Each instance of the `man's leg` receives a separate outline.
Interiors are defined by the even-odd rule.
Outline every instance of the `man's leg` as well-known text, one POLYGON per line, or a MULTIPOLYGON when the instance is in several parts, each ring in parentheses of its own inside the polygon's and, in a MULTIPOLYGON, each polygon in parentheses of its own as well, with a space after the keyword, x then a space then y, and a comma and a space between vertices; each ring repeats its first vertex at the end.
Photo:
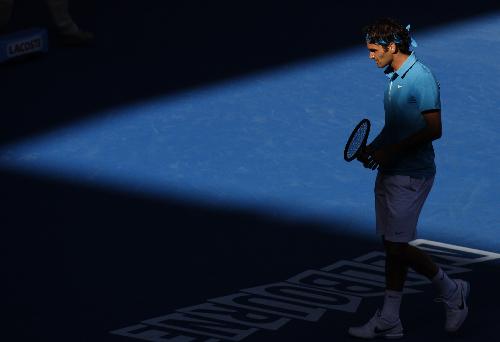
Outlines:
POLYGON ((435 264, 427 254, 408 243, 416 238, 416 228, 419 216, 425 201, 432 187, 434 178, 420 179, 397 175, 384 175, 379 172, 375 184, 375 205, 377 234, 382 236, 386 253, 386 289, 382 311, 377 311, 370 321, 362 326, 349 328, 349 333, 354 336, 365 338, 385 337, 398 338, 403 336, 402 324, 399 318, 399 313, 404 285, 409 267, 432 280, 442 294, 451 295, 443 299, 447 306, 447 319, 445 327, 447 331, 457 331, 467 315, 467 308, 465 301, 469 288, 467 283, 461 280, 453 281, 435 264), (458 299, 462 299, 463 306, 460 306, 458 299))
POLYGON ((435 277, 439 270, 439 268, 427 254, 418 248, 411 245, 407 244, 404 251, 404 257, 408 265, 416 272, 426 277, 431 280, 435 277))
POLYGON ((383 239, 386 255, 386 288, 390 291, 402 291, 409 266, 416 272, 426 277, 431 280, 438 290, 441 296, 448 298, 456 291, 457 287, 456 283, 451 279, 447 275, 443 270, 439 268, 427 254, 421 250, 407 243, 393 242, 383 239))
POLYGON ((386 254, 385 271, 386 281, 386 288, 393 291, 402 291, 407 274, 408 270, 408 265, 405 256, 407 247, 409 246, 408 243, 397 242, 393 242, 386 240, 383 236, 383 241, 384 247, 386 254))
POLYGON ((456 291, 457 286, 453 280, 449 278, 445 272, 433 262, 429 255, 417 248, 407 243, 396 243, 384 240, 384 244, 386 252, 386 285, 389 290, 400 291, 402 290, 407 273, 408 267, 410 267, 416 272, 426 277, 434 283, 441 296, 448 298, 456 291))
POLYGON ((75 33, 79 31, 79 28, 73 20, 69 13, 68 0, 46 0, 49 10, 52 16, 54 22, 59 31, 63 33, 75 33))
POLYGON ((433 282, 441 296, 438 300, 445 303, 446 313, 445 331, 454 332, 458 330, 467 317, 468 311, 466 301, 469 290, 469 284, 461 279, 454 280, 449 278, 445 272, 433 262, 431 258, 426 253, 419 249, 406 243, 397 243, 384 240, 384 244, 386 251, 386 283, 387 291, 381 316, 387 319, 395 319, 399 317, 399 310, 402 291, 407 274, 408 267, 411 267, 416 272, 425 276, 433 282))
POLYGON ((12 14, 13 2, 13 0, 0 0, 0 32, 4 30, 9 22, 12 14))
POLYGON ((385 267, 386 288, 382 310, 377 312, 373 318, 366 324, 362 326, 350 328, 349 333, 355 337, 368 338, 382 337, 391 338, 398 338, 403 336, 403 330, 399 315, 403 292, 404 284, 407 276, 408 268, 411 267, 418 272, 430 277, 434 276, 437 272, 438 268, 430 258, 424 253, 411 245, 407 242, 397 242, 388 240, 383 236, 383 243, 386 254, 385 267))
POLYGON ((392 242, 387 240, 383 237, 384 248, 386 253, 385 269, 386 285, 386 290, 381 315, 385 319, 390 322, 394 322, 398 320, 402 297, 402 293, 408 270, 408 265, 405 259, 405 250, 408 245, 407 243, 397 242, 392 242))
POLYGON ((403 329, 402 324, 399 318, 399 313, 402 297, 402 292, 408 268, 404 259, 404 243, 398 243, 387 241, 383 239, 386 256, 385 266, 386 284, 384 303, 382 310, 378 310, 372 318, 364 325, 350 328, 348 332, 351 336, 367 339, 382 337, 395 339, 403 337, 403 329))
POLYGON ((376 223, 377 234, 383 236, 384 246, 386 253, 386 288, 384 300, 384 305, 381 310, 377 310, 374 316, 364 325, 350 328, 349 334, 356 337, 365 338, 374 338, 378 337, 393 338, 398 338, 403 337, 403 328, 399 316, 399 309, 402 297, 402 290, 406 276, 407 268, 401 255, 402 248, 401 244, 393 243, 386 243, 385 235, 390 224, 389 219, 393 216, 391 213, 392 207, 390 202, 393 196, 390 190, 394 188, 388 186, 389 178, 378 172, 374 189, 375 199, 376 223))
POLYGON ((93 35, 89 32, 83 31, 79 28, 72 18, 69 13, 69 9, 68 0, 46 0, 49 10, 52 16, 54 22, 60 33, 63 43, 70 44, 84 44, 89 42, 93 40, 93 35))

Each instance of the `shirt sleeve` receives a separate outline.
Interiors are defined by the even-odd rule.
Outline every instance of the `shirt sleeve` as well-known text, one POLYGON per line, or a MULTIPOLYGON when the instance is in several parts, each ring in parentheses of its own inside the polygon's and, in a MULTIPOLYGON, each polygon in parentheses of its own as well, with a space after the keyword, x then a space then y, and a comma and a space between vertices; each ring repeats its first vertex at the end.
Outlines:
POLYGON ((424 72, 420 77, 416 89, 416 93, 415 95, 419 111, 423 112, 431 110, 441 109, 440 92, 440 87, 439 83, 431 72, 424 72))

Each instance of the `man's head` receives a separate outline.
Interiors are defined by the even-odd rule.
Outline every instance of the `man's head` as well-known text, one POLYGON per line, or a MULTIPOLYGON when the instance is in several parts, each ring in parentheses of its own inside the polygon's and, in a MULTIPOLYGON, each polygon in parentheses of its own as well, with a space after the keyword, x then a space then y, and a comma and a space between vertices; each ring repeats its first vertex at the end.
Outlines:
POLYGON ((370 52, 369 58, 374 59, 378 67, 382 68, 392 63, 394 58, 401 54, 406 55, 412 54, 410 50, 411 38, 407 29, 391 18, 383 18, 368 26, 363 29, 365 36, 367 47, 370 52))

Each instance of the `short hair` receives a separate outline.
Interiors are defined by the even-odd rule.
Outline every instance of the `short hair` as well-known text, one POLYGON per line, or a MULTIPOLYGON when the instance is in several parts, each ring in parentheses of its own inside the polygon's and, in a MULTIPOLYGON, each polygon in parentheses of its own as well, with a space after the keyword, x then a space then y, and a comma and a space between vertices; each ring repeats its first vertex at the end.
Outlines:
POLYGON ((389 44, 394 42, 398 49, 400 51, 405 54, 411 54, 410 50, 411 38, 407 29, 402 26, 399 22, 391 18, 382 18, 369 25, 364 27, 363 32, 365 36, 366 43, 382 45, 386 51, 389 44))

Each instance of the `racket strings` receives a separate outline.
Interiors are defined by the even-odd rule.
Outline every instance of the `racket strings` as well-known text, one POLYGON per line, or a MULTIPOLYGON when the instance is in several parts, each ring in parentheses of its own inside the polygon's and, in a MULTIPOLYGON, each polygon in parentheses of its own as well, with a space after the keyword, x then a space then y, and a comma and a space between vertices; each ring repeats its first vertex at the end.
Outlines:
POLYGON ((352 140, 348 148, 347 153, 348 158, 352 158, 356 153, 362 145, 367 132, 368 126, 368 124, 364 124, 359 127, 359 128, 354 135, 352 140))

